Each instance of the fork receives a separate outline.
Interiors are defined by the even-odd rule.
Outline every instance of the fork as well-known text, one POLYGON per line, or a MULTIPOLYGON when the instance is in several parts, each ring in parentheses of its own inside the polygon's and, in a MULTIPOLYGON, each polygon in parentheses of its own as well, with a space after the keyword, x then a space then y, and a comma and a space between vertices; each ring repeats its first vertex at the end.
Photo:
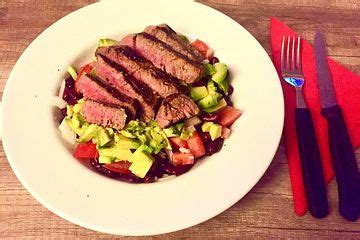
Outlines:
POLYGON ((328 203, 326 194, 326 190, 320 158, 319 150, 312 120, 311 115, 304 98, 302 89, 305 81, 302 71, 301 62, 301 41, 300 37, 286 37, 284 36, 282 40, 281 55, 281 70, 283 79, 291 85, 295 87, 296 95, 296 105, 295 116, 298 146, 299 150, 304 185, 309 211, 311 215, 317 218, 324 218, 328 213, 328 203))

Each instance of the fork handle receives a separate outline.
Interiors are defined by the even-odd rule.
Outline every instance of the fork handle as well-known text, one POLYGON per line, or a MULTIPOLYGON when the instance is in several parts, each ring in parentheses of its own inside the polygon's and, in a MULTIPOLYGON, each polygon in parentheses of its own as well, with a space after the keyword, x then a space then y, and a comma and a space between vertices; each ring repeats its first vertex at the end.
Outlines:
POLYGON ((316 218, 322 218, 328 215, 328 204, 326 192, 326 188, 324 180, 318 145, 310 112, 308 108, 297 108, 295 114, 297 137, 299 150, 302 169, 302 172, 305 189, 309 212, 316 218))
POLYGON ((358 171, 357 162, 346 126, 340 107, 338 105, 322 109, 322 115, 328 120, 328 129, 329 145, 334 169, 338 186, 339 202, 339 210, 341 215, 346 219, 351 221, 355 221, 358 219, 360 212, 360 177, 358 171))

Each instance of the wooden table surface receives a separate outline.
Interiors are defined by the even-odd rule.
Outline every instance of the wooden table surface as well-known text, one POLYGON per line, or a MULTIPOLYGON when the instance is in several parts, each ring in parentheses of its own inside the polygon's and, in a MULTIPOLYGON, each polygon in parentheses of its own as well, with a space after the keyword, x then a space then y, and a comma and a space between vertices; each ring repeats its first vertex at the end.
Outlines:
MULTIPOLYGON (((242 200, 220 215, 199 225, 181 231, 154 237, 165 238, 230 238, 241 237, 252 238, 256 237, 265 238, 279 237, 284 238, 309 238, 313 237, 332 238, 360 239, 360 226, 359 221, 354 223, 346 221, 339 216, 337 204, 337 188, 334 180, 329 186, 328 192, 331 210, 331 214, 323 220, 316 220, 308 214, 303 217, 298 217, 294 215, 287 162, 283 143, 281 144, 275 157, 269 169, 261 180, 242 200)), ((321 27, 326 34, 329 55, 355 72, 360 73, 360 0, 264 0, 260 1, 246 0, 204 0, 203 3, 215 8, 232 17, 252 33, 270 54, 269 28, 270 24, 270 16, 275 16, 284 21, 307 39, 313 41, 314 29, 321 27)), ((109 238, 116 237, 110 235, 98 233, 75 225, 57 216, 38 203, 24 188, 16 178, 7 161, 2 147, 0 153, 0 238, 34 238, 38 239, 109 238)), ((71 12, 95 1, 88 0, 0 0, 0 85, 1 93, 9 74, 17 59, 32 40, 52 23, 71 12)), ((360 160, 360 151, 357 151, 357 159, 360 160)))

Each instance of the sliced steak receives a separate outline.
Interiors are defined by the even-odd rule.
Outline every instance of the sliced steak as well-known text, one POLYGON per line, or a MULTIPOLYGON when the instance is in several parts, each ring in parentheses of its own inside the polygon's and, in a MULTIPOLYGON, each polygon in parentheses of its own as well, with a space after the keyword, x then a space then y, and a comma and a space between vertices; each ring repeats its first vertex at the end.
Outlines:
POLYGON ((155 37, 147 33, 143 32, 144 33, 133 34, 126 36, 122 41, 121 39, 120 44, 126 45, 133 49, 139 53, 144 57, 153 63, 156 67, 177 78, 184 81, 185 83, 190 84, 200 79, 204 75, 205 71, 204 65, 197 61, 192 60, 188 58, 184 55, 174 50, 167 44, 159 40, 155 37))
POLYGON ((144 32, 145 32, 157 38, 170 46, 176 51, 188 57, 188 58, 193 60, 202 62, 205 58, 202 54, 188 43, 186 42, 177 35, 177 33, 166 24, 160 24, 162 25, 154 26, 149 26, 145 28, 144 32))
POLYGON ((157 123, 163 128, 176 123, 179 121, 186 119, 199 114, 200 110, 193 100, 187 96, 182 94, 174 94, 164 99, 162 104, 159 109, 156 118, 157 123))
POLYGON ((155 118, 156 111, 158 110, 159 104, 161 100, 159 96, 154 93, 147 85, 127 74, 125 70, 121 67, 105 57, 98 55, 97 61, 95 65, 95 71, 96 75, 105 80, 113 87, 117 89, 120 92, 127 96, 138 100, 141 110, 140 115, 143 121, 147 122, 155 118))
POLYGON ((86 99, 90 99, 98 102, 118 105, 124 108, 129 119, 134 119, 136 116, 136 112, 138 105, 137 100, 129 97, 121 93, 114 88, 106 84, 104 81, 97 77, 91 76, 87 74, 80 77, 80 79, 76 81, 76 88, 86 99))
POLYGON ((110 47, 101 47, 96 50, 96 55, 105 57, 124 68, 128 73, 148 86, 156 93, 163 98, 165 98, 170 95, 182 92, 183 93, 187 93, 189 90, 187 86, 181 84, 179 80, 162 71, 158 69, 147 60, 138 54, 128 46, 114 46, 110 47))
POLYGON ((91 100, 85 100, 85 102, 81 109, 81 113, 86 121, 92 123, 106 127, 112 127, 116 129, 122 129, 125 124, 127 116, 124 109, 116 105, 110 104, 105 104, 101 103, 91 100))

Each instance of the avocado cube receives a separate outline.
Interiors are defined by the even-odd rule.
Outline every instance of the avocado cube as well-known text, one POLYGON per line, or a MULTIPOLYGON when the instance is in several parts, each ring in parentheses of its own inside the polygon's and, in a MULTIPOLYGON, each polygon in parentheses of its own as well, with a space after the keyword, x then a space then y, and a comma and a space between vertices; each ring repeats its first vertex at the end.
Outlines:
POLYGON ((221 137, 222 127, 222 126, 217 124, 213 124, 210 126, 210 130, 209 132, 210 136, 213 141, 220 137, 221 137))
POLYGON ((149 158, 144 158, 141 160, 137 160, 133 162, 129 168, 130 171, 135 175, 141 178, 144 178, 147 173, 150 169, 154 161, 149 158))
POLYGON ((214 66, 216 70, 216 72, 213 76, 212 74, 212 80, 216 82, 216 83, 220 83, 225 80, 225 79, 227 75, 227 68, 226 64, 222 63, 215 63, 214 66))
POLYGON ((99 131, 100 127, 94 124, 90 124, 80 136, 79 142, 87 142, 91 140, 91 139, 96 137, 99 131))
POLYGON ((201 128, 203 132, 209 132, 210 131, 210 127, 215 123, 211 122, 204 122, 201 128))
POLYGON ((207 108, 206 108, 202 110, 208 113, 212 113, 217 111, 227 106, 227 104, 224 98, 222 98, 217 104, 217 105, 207 108))
POLYGON ((101 156, 114 158, 125 161, 129 161, 130 156, 131 158, 132 152, 131 153, 130 149, 124 149, 113 147, 111 148, 107 148, 99 149, 99 155, 101 156))
POLYGON ((218 83, 219 88, 226 94, 224 95, 228 95, 229 84, 227 80, 226 79, 220 83, 218 83))
POLYGON ((77 134, 80 135, 83 133, 84 129, 81 125, 80 120, 79 122, 78 118, 75 117, 69 118, 68 117, 66 118, 65 119, 66 124, 77 134))
POLYGON ((202 99, 198 102, 198 104, 202 109, 207 108, 214 106, 218 103, 217 100, 217 96, 212 94, 209 94, 208 96, 202 99))
POLYGON ((89 123, 85 122, 84 122, 81 127, 81 129, 80 127, 76 133, 80 136, 84 133, 84 131, 91 125, 89 123))
POLYGON ((179 132, 176 128, 175 126, 171 126, 171 127, 163 129, 164 132, 167 137, 174 137, 180 135, 178 134, 179 132))
POLYGON ((212 75, 216 73, 216 69, 215 69, 214 65, 207 63, 204 64, 206 70, 206 74, 211 76, 212 75))
POLYGON ((136 149, 140 147, 140 142, 135 139, 129 138, 124 136, 120 134, 116 134, 115 136, 116 146, 120 148, 129 149, 136 149))
POLYGON ((103 156, 99 156, 98 162, 102 164, 109 164, 113 162, 113 158, 111 157, 103 156))
POLYGON ((222 94, 218 93, 220 92, 215 92, 211 94, 213 95, 213 97, 217 99, 217 101, 221 100, 222 96, 223 98, 222 94))
POLYGON ((110 135, 106 129, 102 128, 99 127, 98 134, 97 132, 96 140, 97 144, 101 147, 105 145, 111 141, 112 139, 110 135))
POLYGON ((180 137, 179 137, 181 140, 186 141, 191 137, 190 133, 186 131, 183 131, 180 135, 180 137))
POLYGON ((214 81, 210 80, 209 80, 207 84, 207 89, 209 94, 216 93, 217 89, 216 85, 215 85, 214 81))
POLYGON ((190 94, 193 100, 195 101, 205 98, 207 95, 208 97, 208 91, 206 87, 205 86, 202 86, 198 87, 194 87, 190 89, 190 94))
POLYGON ((145 145, 141 145, 131 156, 129 160, 132 164, 129 169, 133 174, 141 178, 145 177, 151 166, 154 161, 153 157, 147 152, 148 147, 145 145))

